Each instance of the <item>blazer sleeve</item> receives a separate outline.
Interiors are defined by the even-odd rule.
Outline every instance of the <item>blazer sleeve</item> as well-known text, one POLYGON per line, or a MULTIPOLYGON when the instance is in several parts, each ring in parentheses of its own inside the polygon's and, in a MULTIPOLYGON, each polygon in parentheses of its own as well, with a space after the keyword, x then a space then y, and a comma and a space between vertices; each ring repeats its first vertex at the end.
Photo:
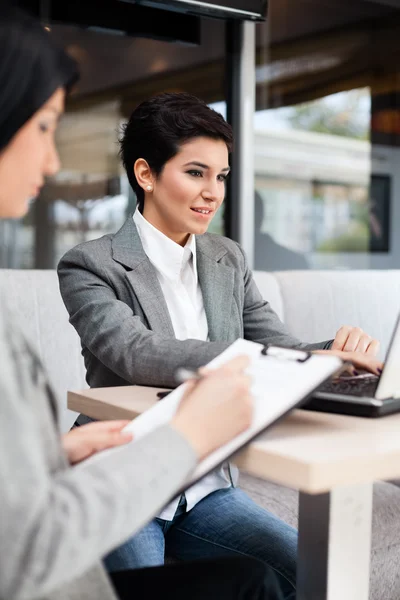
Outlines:
POLYGON ((58 271, 61 294, 70 316, 70 322, 78 333, 84 346, 109 369, 132 384, 176 387, 174 373, 183 363, 186 367, 197 369, 210 361, 224 351, 230 344, 226 342, 207 342, 193 339, 181 340, 166 337, 149 330, 127 304, 119 300, 99 260, 95 260, 79 246, 66 253, 58 267, 58 271))
POLYGON ((331 347, 333 340, 314 343, 304 343, 290 334, 285 326, 273 310, 268 302, 264 300, 256 284, 252 273, 248 266, 245 255, 241 247, 237 245, 242 255, 242 259, 244 283, 244 306, 243 313, 244 335, 246 339, 264 344, 271 344, 306 350, 327 349, 331 347))
MULTIPOLYGON (((192 471, 197 461, 194 450, 184 438, 168 425, 159 428, 140 440, 99 455, 97 460, 84 462, 74 467, 63 466, 58 472, 52 464, 65 464, 57 438, 59 432, 53 431, 45 392, 29 372, 29 365, 21 363, 19 350, 17 363, 2 329, 0 315, 0 357, 2 368, 0 383, 0 432, 3 450, 0 454, 0 477, 1 483, 0 506, 0 598, 18 600, 43 598, 54 589, 82 575, 92 567, 105 555, 133 535, 156 515, 163 506, 176 494, 192 471), (43 437, 43 428, 46 429, 47 442, 43 437)), ((15 336, 15 331, 10 329, 8 340, 15 336)))

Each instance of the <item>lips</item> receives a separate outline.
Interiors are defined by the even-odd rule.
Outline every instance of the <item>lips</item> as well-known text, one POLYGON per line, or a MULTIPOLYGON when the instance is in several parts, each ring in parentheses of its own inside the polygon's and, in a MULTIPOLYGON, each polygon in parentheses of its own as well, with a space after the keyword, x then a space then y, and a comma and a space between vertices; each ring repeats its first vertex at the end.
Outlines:
POLYGON ((192 211, 197 213, 198 214, 207 215, 212 214, 213 210, 208 208, 200 208, 195 207, 191 208, 192 211))

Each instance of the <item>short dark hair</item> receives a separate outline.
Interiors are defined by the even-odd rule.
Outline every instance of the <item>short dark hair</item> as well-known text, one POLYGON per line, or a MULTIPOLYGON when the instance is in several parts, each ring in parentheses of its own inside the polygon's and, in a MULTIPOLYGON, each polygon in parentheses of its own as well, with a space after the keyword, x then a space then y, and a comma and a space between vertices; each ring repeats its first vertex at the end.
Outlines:
POLYGON ((133 112, 128 122, 123 126, 120 141, 120 155, 131 186, 137 197, 139 210, 143 211, 144 201, 144 192, 137 182, 133 169, 135 162, 140 158, 145 159, 156 176, 160 175, 166 162, 175 156, 179 151, 180 145, 200 136, 224 141, 230 153, 233 146, 233 137, 232 128, 219 113, 212 109, 203 101, 188 93, 162 93, 140 104, 133 112))

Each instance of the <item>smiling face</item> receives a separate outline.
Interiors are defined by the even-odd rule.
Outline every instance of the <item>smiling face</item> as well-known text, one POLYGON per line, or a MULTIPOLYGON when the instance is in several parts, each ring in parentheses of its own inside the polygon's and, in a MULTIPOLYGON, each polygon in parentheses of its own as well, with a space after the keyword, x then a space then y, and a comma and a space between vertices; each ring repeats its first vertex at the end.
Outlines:
POLYGON ((195 234, 199 235, 205 233, 212 219, 224 200, 226 179, 229 172, 228 151, 225 141, 204 137, 199 137, 182 144, 178 153, 166 163, 160 175, 156 177, 152 174, 147 164, 142 158, 135 163, 135 173, 138 183, 143 187, 145 194, 143 216, 155 227, 170 238, 181 245, 185 244, 190 234, 195 234))
POLYGON ((55 147, 54 136, 58 121, 63 111, 65 95, 64 89, 59 88, 51 97, 23 126, 16 134, 4 150, 0 152, 0 218, 20 218, 26 214, 28 207, 28 201, 39 194, 41 188, 44 184, 45 177, 53 175, 59 170, 60 165, 58 155, 55 147))

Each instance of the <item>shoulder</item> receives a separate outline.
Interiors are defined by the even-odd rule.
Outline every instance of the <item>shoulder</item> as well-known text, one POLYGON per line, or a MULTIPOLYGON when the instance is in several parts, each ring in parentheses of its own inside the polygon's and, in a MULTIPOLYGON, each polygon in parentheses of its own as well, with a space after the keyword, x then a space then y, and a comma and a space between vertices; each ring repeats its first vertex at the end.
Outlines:
POLYGON ((0 356, 1 363, 4 368, 4 375, 8 374, 17 377, 13 368, 12 370, 10 365, 20 363, 25 353, 25 340, 23 335, 15 311, 11 308, 6 291, 3 287, 0 291, 0 356), (4 366, 8 364, 7 368, 4 366))
MULTIPOLYGON (((130 215, 123 225, 116 233, 108 234, 96 239, 82 243, 70 250, 64 255, 59 264, 59 269, 68 266, 73 266, 74 264, 79 267, 94 268, 95 270, 115 266, 114 258, 123 264, 127 256, 131 257, 135 255, 135 260, 139 260, 143 259, 143 249, 135 226, 132 218, 130 215)), ((133 261, 130 259, 127 264, 133 261)))
POLYGON ((0 288, 0 354, 3 366, 4 364, 4 354, 7 347, 7 340, 14 338, 9 336, 9 327, 11 314, 9 310, 9 304, 8 306, 6 291, 2 285, 0 288))
POLYGON ((67 265, 68 264, 73 264, 84 265, 92 262, 93 261, 97 262, 100 258, 103 262, 108 255, 111 259, 112 253, 112 241, 114 234, 107 234, 100 238, 81 243, 66 252, 59 262, 59 268, 67 265))

